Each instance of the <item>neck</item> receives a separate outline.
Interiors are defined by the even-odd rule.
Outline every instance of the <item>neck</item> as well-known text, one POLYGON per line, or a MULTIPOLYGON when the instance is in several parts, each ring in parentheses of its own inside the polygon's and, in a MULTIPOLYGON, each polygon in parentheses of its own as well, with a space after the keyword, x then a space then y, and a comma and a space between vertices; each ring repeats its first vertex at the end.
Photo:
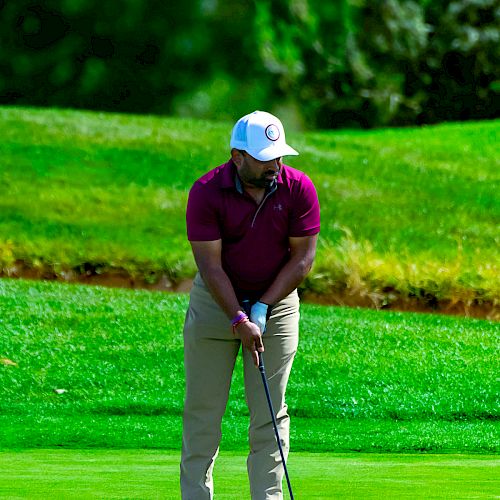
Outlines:
POLYGON ((245 184, 244 185, 244 190, 259 204, 261 203, 265 195, 265 189, 245 184))
POLYGON ((267 188, 263 187, 256 186, 247 182, 242 179, 238 171, 236 171, 237 178, 239 181, 242 189, 252 195, 256 194, 265 193, 266 189, 267 188))
POLYGON ((254 186, 253 184, 249 184, 242 181, 242 185, 245 191, 252 192, 265 192, 266 188, 262 187, 254 186))

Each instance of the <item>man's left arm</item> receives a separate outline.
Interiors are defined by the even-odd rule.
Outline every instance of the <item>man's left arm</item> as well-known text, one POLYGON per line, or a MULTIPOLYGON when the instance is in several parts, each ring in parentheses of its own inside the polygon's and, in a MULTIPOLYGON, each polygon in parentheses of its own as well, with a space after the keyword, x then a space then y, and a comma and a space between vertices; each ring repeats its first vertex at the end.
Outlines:
POLYGON ((310 236, 296 237, 289 237, 289 243, 291 252, 290 259, 282 269, 269 288, 260 298, 260 302, 270 305, 277 303, 291 293, 305 278, 311 269, 315 257, 318 234, 310 236))

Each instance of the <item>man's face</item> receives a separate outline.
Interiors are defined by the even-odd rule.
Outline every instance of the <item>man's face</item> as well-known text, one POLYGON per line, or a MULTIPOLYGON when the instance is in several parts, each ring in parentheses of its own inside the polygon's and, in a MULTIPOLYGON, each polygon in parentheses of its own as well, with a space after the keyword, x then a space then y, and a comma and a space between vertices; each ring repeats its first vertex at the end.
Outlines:
POLYGON ((239 161, 235 161, 240 179, 245 184, 251 187, 260 188, 267 188, 275 181, 282 168, 282 157, 267 161, 261 161, 254 158, 244 151, 236 153, 239 155, 239 161))

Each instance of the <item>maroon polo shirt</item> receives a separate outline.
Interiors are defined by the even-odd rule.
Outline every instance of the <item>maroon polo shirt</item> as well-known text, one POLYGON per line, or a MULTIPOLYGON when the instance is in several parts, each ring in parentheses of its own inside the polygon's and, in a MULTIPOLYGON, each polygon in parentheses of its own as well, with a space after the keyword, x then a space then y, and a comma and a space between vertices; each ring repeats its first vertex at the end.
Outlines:
POLYGON ((312 181, 302 172, 284 164, 274 186, 266 192, 265 198, 260 205, 249 195, 243 191, 234 163, 230 161, 210 171, 195 182, 189 193, 186 216, 187 222, 187 233, 189 241, 205 241, 222 240, 222 265, 232 284, 239 299, 247 297, 257 298, 266 291, 290 257, 289 237, 301 237, 317 234, 320 229, 320 214, 318 197, 312 181))

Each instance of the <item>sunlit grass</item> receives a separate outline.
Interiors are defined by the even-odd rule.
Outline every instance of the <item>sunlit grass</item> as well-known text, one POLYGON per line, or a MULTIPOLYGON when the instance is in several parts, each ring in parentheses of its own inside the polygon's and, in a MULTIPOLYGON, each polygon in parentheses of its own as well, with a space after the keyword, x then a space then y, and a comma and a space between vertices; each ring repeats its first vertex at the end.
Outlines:
MULTIPOLYGON (((179 448, 184 389, 182 329, 188 296, 5 279, 0 281, 0 447, 45 447, 50 446, 179 448)), ((307 305, 302 308, 300 343, 286 397, 293 422, 292 437, 294 450, 435 451, 496 451, 500 448, 499 409, 495 381, 500 371, 498 353, 500 334, 498 324, 483 320, 307 305)), ((224 426, 223 449, 245 449, 248 421, 241 363, 238 359, 224 426)))
MULTIPOLYGON (((226 161, 231 124, 169 118, 51 110, 0 108, 0 266, 6 275, 16 275, 21 267, 72 281, 81 272, 102 273, 115 269, 124 270, 129 276, 155 283, 164 275, 174 283, 193 275, 195 268, 185 233, 184 212, 188 191, 194 180, 209 169, 226 161)), ((308 173, 317 186, 322 209, 322 231, 316 268, 305 286, 309 291, 325 295, 340 292, 346 296, 368 297, 368 302, 379 307, 410 297, 431 305, 436 301, 460 302, 466 305, 497 304, 500 296, 498 248, 500 243, 499 223, 500 161, 498 154, 500 121, 450 124, 429 127, 367 131, 338 131, 288 134, 288 139, 302 154, 286 161, 308 173)))
MULTIPOLYGON (((329 499, 334 498, 384 498, 391 499, 411 497, 417 499, 494 498, 499 490, 499 482, 494 473, 500 464, 497 456, 432 455, 408 455, 318 454, 292 453, 288 462, 294 494, 297 498, 329 499)), ((139 498, 144 499, 179 498, 179 454, 147 450, 29 450, 21 452, 0 453, 0 496, 7 498, 25 498, 36 499, 77 497, 81 499, 106 498, 139 498)), ((223 452, 217 459, 214 472, 216 497, 221 499, 250 498, 245 454, 223 452)), ((284 498, 289 498, 285 487, 284 498)))

